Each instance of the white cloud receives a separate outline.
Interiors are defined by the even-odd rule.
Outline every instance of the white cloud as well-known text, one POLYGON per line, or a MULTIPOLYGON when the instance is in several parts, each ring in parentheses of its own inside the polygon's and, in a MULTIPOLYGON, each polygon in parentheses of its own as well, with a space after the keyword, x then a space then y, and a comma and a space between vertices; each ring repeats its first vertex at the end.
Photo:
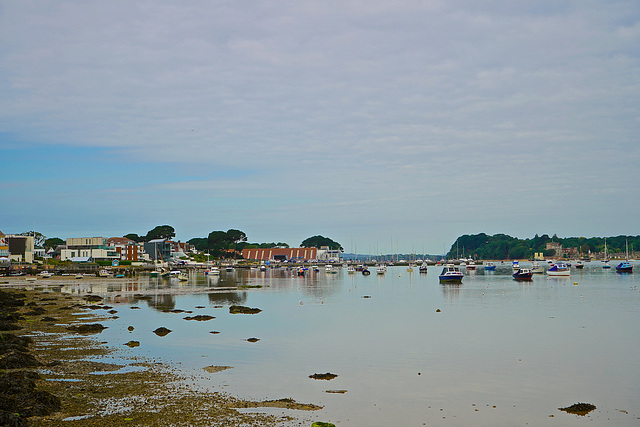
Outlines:
MULTIPOLYGON (((617 157, 632 165, 639 160, 635 142, 639 130, 640 68, 640 13, 634 1, 491 2, 390 1, 270 2, 88 2, 67 0, 62 2, 0 2, 0 129, 44 144, 105 147, 128 164, 144 163, 179 164, 175 186, 196 186, 215 193, 226 185, 254 195, 276 184, 279 192, 296 185, 300 176, 317 176, 316 182, 305 183, 305 190, 341 212, 343 222, 362 215, 373 215, 377 225, 393 214, 384 204, 394 200, 417 212, 427 211, 432 221, 454 218, 457 209, 490 215, 502 204, 507 218, 514 203, 533 210, 545 201, 546 191, 560 181, 579 189, 587 172, 602 168, 602 174, 587 181, 597 190, 611 187, 617 174, 630 178, 638 173, 616 168, 617 157), (536 194, 535 203, 504 193, 501 202, 490 202, 478 189, 513 184, 536 194), (194 180, 185 170, 202 170, 248 171, 228 182, 218 176, 194 180), (446 202, 436 208, 409 190, 428 186, 456 190, 429 193, 446 202), (358 197, 373 191, 376 197, 358 197)), ((145 192, 144 186, 114 183, 114 188, 145 192)), ((306 215, 319 205, 304 205, 306 215)))

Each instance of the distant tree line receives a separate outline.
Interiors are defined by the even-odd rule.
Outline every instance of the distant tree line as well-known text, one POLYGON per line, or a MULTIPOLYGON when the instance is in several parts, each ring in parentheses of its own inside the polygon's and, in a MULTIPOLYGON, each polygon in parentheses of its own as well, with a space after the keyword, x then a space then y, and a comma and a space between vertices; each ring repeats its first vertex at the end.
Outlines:
MULTIPOLYGON (((578 237, 560 238, 556 235, 549 237, 546 233, 539 237, 537 233, 533 239, 520 239, 504 234, 498 234, 491 236, 484 233, 472 235, 464 235, 457 238, 446 255, 449 259, 457 257, 472 257, 478 259, 494 259, 498 260, 511 259, 532 259, 535 253, 542 253, 547 257, 557 256, 554 249, 547 250, 545 245, 549 242, 555 242, 561 244, 563 248, 576 248, 578 252, 586 256, 590 253, 599 253, 604 251, 605 238, 597 237, 588 238, 584 237, 578 237)), ((624 236, 606 237, 607 253, 624 253, 628 242, 630 252, 636 249, 640 249, 640 236, 624 236)))

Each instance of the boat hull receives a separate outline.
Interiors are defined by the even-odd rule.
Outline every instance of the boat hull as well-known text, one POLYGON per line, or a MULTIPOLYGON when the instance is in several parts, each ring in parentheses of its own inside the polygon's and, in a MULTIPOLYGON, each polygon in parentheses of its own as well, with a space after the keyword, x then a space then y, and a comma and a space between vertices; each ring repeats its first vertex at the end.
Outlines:
POLYGON ((463 279, 463 275, 440 275, 439 277, 439 281, 445 283, 461 283, 463 279))

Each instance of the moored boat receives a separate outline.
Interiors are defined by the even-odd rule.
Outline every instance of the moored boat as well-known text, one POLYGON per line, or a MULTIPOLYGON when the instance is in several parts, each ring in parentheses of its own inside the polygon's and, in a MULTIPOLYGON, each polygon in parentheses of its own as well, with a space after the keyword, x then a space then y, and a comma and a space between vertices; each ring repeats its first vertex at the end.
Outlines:
POLYGON ((380 275, 385 274, 387 270, 387 269, 386 265, 382 264, 380 264, 376 266, 376 273, 380 275))
POLYGON ((512 274, 512 275, 515 280, 526 281, 532 280, 533 273, 530 269, 526 268, 520 268, 516 271, 512 274))
POLYGON ((622 262, 616 266, 616 271, 618 272, 625 273, 629 273, 633 272, 633 265, 628 261, 624 261, 622 262))
POLYGON ((424 262, 424 263, 420 265, 419 270, 420 273, 427 273, 428 271, 428 266, 426 262, 424 262))
POLYGON ((485 262, 483 267, 485 271, 494 271, 496 268, 495 263, 490 261, 486 262, 485 262))
POLYGON ((514 260, 513 259, 512 266, 514 270, 518 270, 520 267, 519 262, 518 260, 514 260))
POLYGON ((439 281, 442 283, 461 283, 463 278, 463 274, 461 273, 459 268, 453 264, 446 264, 441 272, 439 276, 439 281))
POLYGON ((543 274, 544 272, 544 267, 539 264, 539 263, 534 261, 532 265, 532 268, 530 269, 533 274, 543 274))
POLYGON ((558 262, 554 264, 546 271, 549 276, 570 276, 570 270, 566 263, 562 262, 558 262))

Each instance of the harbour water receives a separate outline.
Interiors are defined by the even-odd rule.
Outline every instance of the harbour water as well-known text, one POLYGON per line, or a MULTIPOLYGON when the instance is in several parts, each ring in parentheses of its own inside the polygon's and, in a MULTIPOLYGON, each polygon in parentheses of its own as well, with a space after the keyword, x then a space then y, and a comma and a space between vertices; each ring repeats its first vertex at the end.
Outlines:
POLYGON ((333 275, 321 270, 302 277, 287 269, 239 269, 211 278, 193 272, 185 283, 142 277, 137 280, 94 280, 70 281, 64 291, 104 294, 119 318, 106 321, 99 339, 130 354, 170 363, 183 370, 197 372, 197 386, 253 400, 292 398, 299 402, 324 406, 316 412, 257 409, 263 412, 300 416, 305 420, 322 420, 345 426, 420 426, 424 425, 545 426, 639 426, 640 421, 640 265, 635 264, 636 274, 622 274, 602 269, 601 262, 589 262, 583 270, 572 269, 570 278, 535 275, 530 283, 512 280, 510 263, 499 264, 495 272, 467 271, 461 285, 438 283, 439 267, 429 267, 428 273, 408 272, 406 267, 390 267, 385 275, 347 274, 346 268, 333 275), (592 403, 598 408, 584 417, 557 410, 580 402, 592 403), (229 314, 231 304, 262 309, 259 314, 229 314), (230 366, 234 369, 208 374, 201 368, 212 365, 230 366), (308 378, 312 374, 329 372, 339 376, 329 381, 308 378), (162 338, 152 331, 163 326, 173 331, 162 338), (216 317, 206 321, 183 319, 200 314, 216 317), (122 344, 134 339, 141 345, 130 349, 122 344), (149 299, 139 299, 135 294, 149 295, 149 299))

